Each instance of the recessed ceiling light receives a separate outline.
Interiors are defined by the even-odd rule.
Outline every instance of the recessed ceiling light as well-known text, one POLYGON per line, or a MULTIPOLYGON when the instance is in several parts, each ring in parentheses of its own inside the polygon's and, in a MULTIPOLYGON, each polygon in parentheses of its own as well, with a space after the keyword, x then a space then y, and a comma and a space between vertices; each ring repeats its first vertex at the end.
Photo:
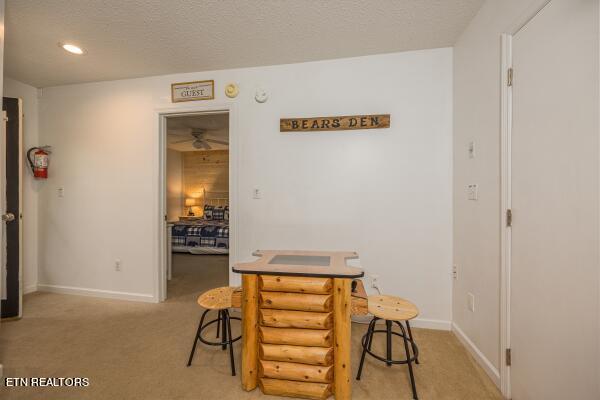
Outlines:
POLYGON ((65 43, 59 43, 59 46, 63 48, 66 51, 73 54, 78 55, 82 55, 86 53, 87 52, 83 49, 73 44, 65 43))

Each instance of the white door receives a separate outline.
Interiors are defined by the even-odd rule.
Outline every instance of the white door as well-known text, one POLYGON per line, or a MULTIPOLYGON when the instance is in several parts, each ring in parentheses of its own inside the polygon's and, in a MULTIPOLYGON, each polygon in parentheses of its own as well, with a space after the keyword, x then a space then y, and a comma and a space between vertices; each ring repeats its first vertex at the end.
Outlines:
POLYGON ((598 0, 553 0, 513 37, 513 121, 511 137, 512 195, 513 226, 512 231, 510 340, 512 349, 511 390, 513 400, 600 400, 599 299, 599 206, 599 81, 598 0))

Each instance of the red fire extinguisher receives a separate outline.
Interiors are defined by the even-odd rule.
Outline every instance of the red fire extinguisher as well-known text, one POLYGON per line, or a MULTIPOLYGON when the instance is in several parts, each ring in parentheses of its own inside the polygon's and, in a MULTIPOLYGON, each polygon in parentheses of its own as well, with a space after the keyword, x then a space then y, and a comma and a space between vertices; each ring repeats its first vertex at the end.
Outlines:
POLYGON ((42 148, 38 147, 34 147, 29 149, 27 153, 27 157, 34 176, 37 179, 48 179, 48 170, 49 152, 46 147, 42 148), (33 159, 31 158, 31 154, 34 150, 33 159))

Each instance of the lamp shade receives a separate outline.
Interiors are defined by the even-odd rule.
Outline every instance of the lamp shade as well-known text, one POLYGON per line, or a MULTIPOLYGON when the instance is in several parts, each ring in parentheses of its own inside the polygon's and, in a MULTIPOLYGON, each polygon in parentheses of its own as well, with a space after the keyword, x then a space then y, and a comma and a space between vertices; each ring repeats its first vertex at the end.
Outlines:
POLYGON ((199 204, 199 199, 197 198, 186 198, 185 201, 185 206, 188 207, 198 206, 199 204))

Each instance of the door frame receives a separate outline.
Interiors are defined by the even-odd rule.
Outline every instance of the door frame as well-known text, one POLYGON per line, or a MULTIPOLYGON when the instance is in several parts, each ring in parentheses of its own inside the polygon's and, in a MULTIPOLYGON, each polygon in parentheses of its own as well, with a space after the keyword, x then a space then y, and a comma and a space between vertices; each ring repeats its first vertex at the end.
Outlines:
POLYGON ((238 210, 239 154, 239 141, 237 125, 237 113, 235 103, 222 103, 220 104, 182 106, 156 109, 155 116, 158 123, 157 141, 158 157, 158 188, 156 208, 157 212, 156 235, 158 246, 155 256, 157 260, 155 274, 154 302, 161 302, 166 299, 167 279, 167 263, 168 265, 166 222, 167 205, 166 196, 166 157, 167 153, 166 130, 167 118, 171 117, 221 113, 229 113, 229 207, 230 211, 229 220, 229 282, 232 283, 231 267, 238 261, 238 237, 239 227, 238 210))
POLYGON ((512 130, 513 90, 509 83, 509 76, 508 71, 513 67, 512 48, 512 38, 543 9, 549 4, 552 0, 535 0, 526 10, 501 36, 500 95, 500 154, 500 226, 500 358, 500 389, 503 396, 507 399, 511 399, 510 368, 507 364, 507 355, 506 350, 511 348, 511 328, 510 324, 511 310, 511 265, 512 235, 511 228, 507 224, 507 211, 512 208, 511 178, 512 170, 511 160, 512 156, 511 147, 512 130))

